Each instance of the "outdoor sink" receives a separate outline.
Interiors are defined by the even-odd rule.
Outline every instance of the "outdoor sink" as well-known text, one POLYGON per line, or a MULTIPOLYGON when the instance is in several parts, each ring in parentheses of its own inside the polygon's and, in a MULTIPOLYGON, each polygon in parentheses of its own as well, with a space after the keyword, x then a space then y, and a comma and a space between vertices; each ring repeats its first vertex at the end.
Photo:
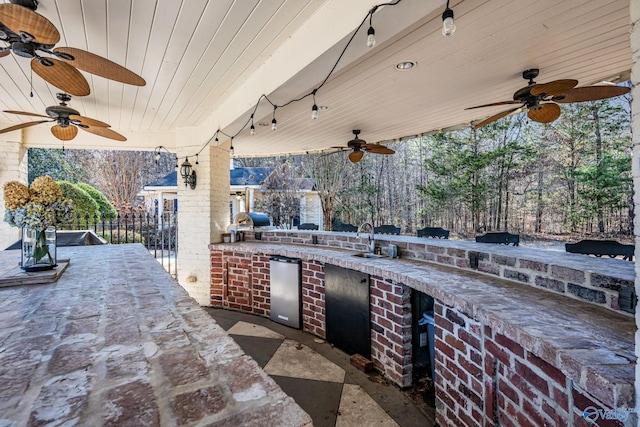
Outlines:
POLYGON ((384 256, 382 255, 366 252, 362 252, 362 253, 353 254, 352 256, 363 258, 369 258, 376 259, 381 258, 384 256))

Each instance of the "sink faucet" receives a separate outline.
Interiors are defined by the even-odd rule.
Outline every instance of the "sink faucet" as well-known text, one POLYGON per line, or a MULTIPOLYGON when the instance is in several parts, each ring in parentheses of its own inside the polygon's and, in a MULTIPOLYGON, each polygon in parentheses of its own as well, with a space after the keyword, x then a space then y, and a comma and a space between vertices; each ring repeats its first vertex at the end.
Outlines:
POLYGON ((375 249, 374 230, 374 228, 372 224, 368 222, 363 222, 358 228, 357 233, 357 237, 360 237, 360 234, 367 225, 370 229, 370 233, 368 237, 368 243, 369 251, 370 253, 374 253, 375 249))

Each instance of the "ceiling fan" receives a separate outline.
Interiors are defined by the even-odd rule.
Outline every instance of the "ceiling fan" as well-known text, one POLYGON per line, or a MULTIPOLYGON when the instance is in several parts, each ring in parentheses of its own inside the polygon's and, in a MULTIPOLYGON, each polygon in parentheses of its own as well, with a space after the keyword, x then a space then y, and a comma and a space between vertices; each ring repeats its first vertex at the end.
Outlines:
POLYGON ((472 129, 477 129, 506 116, 527 109, 529 119, 541 123, 550 123, 559 118, 561 111, 557 103, 569 103, 593 101, 619 96, 629 92, 631 88, 619 86, 596 85, 576 88, 579 80, 571 79, 557 80, 542 84, 537 84, 533 79, 537 77, 540 69, 529 69, 522 72, 522 77, 529 81, 527 86, 516 91, 513 96, 513 100, 492 103, 466 108, 466 110, 500 105, 521 104, 516 107, 496 114, 476 124, 472 129))
POLYGON ((10 0, 11 4, 0 4, 0 40, 8 44, 0 49, 0 58, 6 56, 11 52, 18 56, 31 58, 31 69, 49 83, 65 92, 75 96, 84 96, 89 95, 90 91, 89 85, 86 79, 78 69, 115 81, 144 87, 146 83, 143 78, 129 70, 103 57, 80 49, 69 47, 53 47, 60 41, 60 34, 56 28, 48 19, 34 11, 37 7, 37 0, 10 0), (43 52, 52 56, 42 56, 43 52))
POLYGON ((358 137, 361 131, 356 129, 352 131, 354 135, 354 138, 348 142, 347 147, 331 147, 343 150, 348 149, 352 150, 348 157, 351 162, 356 163, 362 159, 365 151, 375 154, 383 154, 387 155, 394 154, 395 151, 380 144, 369 144, 358 137))
POLYGON ((109 124, 90 118, 81 116, 79 112, 67 106, 67 102, 71 100, 71 96, 65 93, 58 93, 57 97, 60 101, 60 105, 52 106, 46 108, 46 115, 19 111, 7 110, 2 111, 6 113, 45 118, 48 120, 41 120, 23 123, 0 130, 0 134, 48 122, 57 122, 51 129, 51 133, 58 139, 64 141, 72 140, 78 134, 78 128, 93 134, 103 137, 120 141, 126 141, 125 137, 109 128, 109 124))

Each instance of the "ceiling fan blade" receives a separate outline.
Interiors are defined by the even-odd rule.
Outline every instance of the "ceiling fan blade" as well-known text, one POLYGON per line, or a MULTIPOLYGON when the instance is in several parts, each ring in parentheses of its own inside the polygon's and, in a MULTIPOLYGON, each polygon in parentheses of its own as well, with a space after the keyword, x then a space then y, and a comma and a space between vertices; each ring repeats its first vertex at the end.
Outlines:
POLYGON ((51 121, 49 120, 43 120, 41 121, 35 121, 31 122, 23 123, 16 125, 3 129, 0 130, 0 134, 9 132, 40 124, 43 123, 51 121))
POLYGON ((8 56, 10 54, 10 50, 3 50, 5 51, 0 51, 0 58, 3 57, 8 56))
POLYGON ((563 94, 568 91, 574 88, 578 84, 578 80, 572 79, 565 79, 563 80, 558 80, 543 84, 539 84, 534 87, 530 90, 531 95, 536 96, 544 95, 545 96, 554 96, 563 94))
POLYGON ((541 123, 549 123, 554 121, 559 118, 561 112, 560 108, 557 104, 553 103, 548 103, 540 105, 542 106, 538 109, 530 109, 528 112, 528 117, 532 120, 541 123))
POLYGON ((380 144, 363 144, 363 148, 368 152, 370 152, 376 154, 393 154, 396 152, 395 151, 387 147, 380 144))
POLYGON ((4 113, 9 113, 13 114, 31 116, 36 117, 40 117, 49 119, 51 117, 44 115, 20 111, 10 110, 3 110, 4 113))
POLYGON ((84 125, 96 127, 102 127, 107 128, 111 126, 108 124, 95 119, 90 118, 77 115, 69 115, 69 119, 77 122, 84 125))
POLYGON ((522 104, 522 101, 512 100, 510 101, 505 101, 487 104, 471 107, 465 108, 465 110, 487 107, 492 106, 506 105, 515 104, 522 104))
POLYGON ((355 163, 359 162, 362 158, 364 154, 364 152, 362 151, 355 151, 351 153, 350 153, 348 157, 351 162, 355 163))
POLYGON ((14 4, 0 4, 0 21, 14 33, 19 34, 23 31, 33 36, 35 42, 43 44, 48 44, 52 45, 57 43, 60 39, 60 34, 54 25, 47 19, 41 15, 25 7, 14 4))
POLYGON ((115 140, 122 141, 127 141, 126 137, 108 128, 102 127, 96 127, 90 126, 86 127, 80 126, 81 129, 90 133, 103 137, 115 140))
POLYGON ((631 90, 629 87, 619 86, 587 86, 585 87, 575 88, 553 99, 555 102, 564 103, 584 102, 605 99, 623 95, 627 93, 631 90))
POLYGON ((54 64, 50 66, 43 66, 35 57, 31 62, 31 67, 33 71, 49 83, 67 93, 76 96, 85 96, 90 94, 90 90, 88 82, 84 77, 77 69, 70 65, 54 58, 46 58, 54 64))
POLYGON ((123 67, 105 58, 87 51, 75 48, 67 47, 60 47, 53 50, 54 53, 64 53, 73 56, 73 60, 66 61, 75 67, 90 73, 96 75, 112 80, 128 84, 139 86, 145 86, 146 82, 142 77, 123 67))
POLYGON ((472 127, 475 131, 476 130, 480 128, 498 120, 504 117, 509 115, 514 112, 520 109, 522 107, 518 107, 513 109, 507 110, 492 116, 479 123, 472 127))
POLYGON ((51 133, 58 139, 64 141, 72 140, 77 135, 78 131, 77 126, 71 126, 63 127, 56 125, 51 128, 51 133))

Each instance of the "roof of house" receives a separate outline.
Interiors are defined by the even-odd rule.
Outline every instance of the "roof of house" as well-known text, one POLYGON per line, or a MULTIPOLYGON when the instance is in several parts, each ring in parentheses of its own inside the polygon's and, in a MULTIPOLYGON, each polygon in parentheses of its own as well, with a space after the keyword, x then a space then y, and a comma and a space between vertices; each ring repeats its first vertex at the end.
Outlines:
POLYGON ((236 167, 230 170, 230 185, 243 186, 260 185, 267 177, 271 173, 273 169, 272 167, 236 167))
MULTIPOLYGON (((259 186, 266 177, 272 172, 273 168, 269 167, 237 167, 230 170, 230 186, 259 186)), ((144 184, 144 188, 148 190, 157 187, 177 187, 177 171, 173 171, 163 177, 155 181, 144 184)))

